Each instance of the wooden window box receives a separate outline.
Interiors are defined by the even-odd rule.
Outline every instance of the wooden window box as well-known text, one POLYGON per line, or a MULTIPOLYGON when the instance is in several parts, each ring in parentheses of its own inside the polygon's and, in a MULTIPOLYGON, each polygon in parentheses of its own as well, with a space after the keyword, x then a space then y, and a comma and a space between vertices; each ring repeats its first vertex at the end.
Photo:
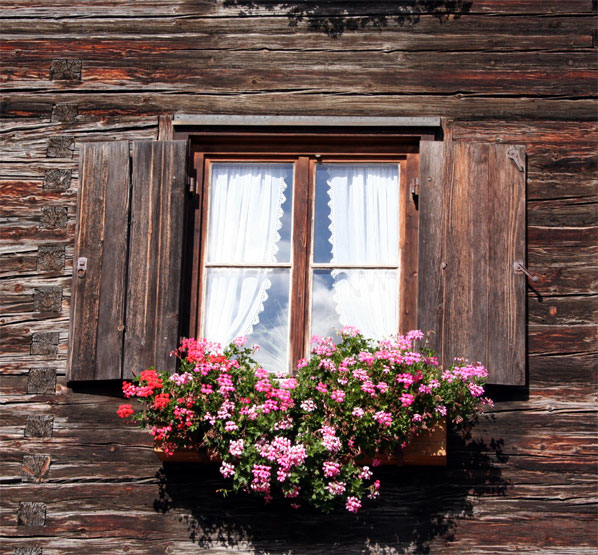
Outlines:
MULTIPOLYGON (((411 466, 446 466, 446 446, 447 442, 446 421, 440 421, 428 432, 424 432, 416 438, 404 449, 398 453, 385 456, 382 460, 382 465, 411 466)), ((190 463, 214 463, 220 460, 217 456, 212 456, 205 450, 179 450, 170 455, 165 454, 160 448, 155 447, 154 451, 159 460, 163 462, 190 463)))

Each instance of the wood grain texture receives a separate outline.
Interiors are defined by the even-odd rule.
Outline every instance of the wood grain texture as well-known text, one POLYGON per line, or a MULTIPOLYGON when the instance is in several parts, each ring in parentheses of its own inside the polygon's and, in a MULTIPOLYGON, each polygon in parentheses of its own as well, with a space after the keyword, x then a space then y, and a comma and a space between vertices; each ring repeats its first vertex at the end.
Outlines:
POLYGON ((435 329, 439 335, 431 344, 439 354, 443 365, 450 365, 457 356, 484 363, 490 371, 490 384, 525 384, 526 347, 525 338, 525 280, 514 274, 513 265, 516 260, 525 261, 525 176, 507 156, 509 149, 516 148, 523 161, 525 152, 522 147, 476 143, 423 143, 421 153, 421 172, 420 243, 418 313, 420 327, 426 331, 435 329))
MULTIPOLYGON (((450 365, 456 357, 464 357, 472 362, 478 361, 489 365, 487 354, 487 320, 490 310, 494 310, 488 303, 489 258, 488 253, 490 232, 489 217, 489 149, 483 145, 462 143, 453 146, 453 179, 447 182, 443 192, 443 201, 446 206, 445 228, 443 233, 444 249, 443 263, 446 267, 444 273, 444 300, 442 332, 443 336, 442 359, 444 366, 450 365)), ((495 310, 504 310, 502 305, 495 310)))
POLYGON ((293 18, 288 3, 256 0, 254 10, 241 0, 0 0, 2 98, 0 102, 0 188, 0 353, 1 377, 0 457, 2 492, 0 542, 7 553, 103 554, 108 553, 298 553, 302 555, 425 552, 442 555, 527 553, 592 554, 596 553, 596 385, 598 378, 598 342, 595 299, 598 292, 598 226, 594 210, 598 186, 596 144, 596 3, 591 0, 474 0, 470 2, 313 1, 292 3, 304 16, 293 18), (117 420, 118 388, 104 396, 99 389, 71 390, 65 377, 79 169, 79 144, 100 141, 155 140, 159 135, 159 115, 178 113, 262 115, 440 116, 449 120, 452 141, 525 145, 527 153, 528 267, 541 278, 528 293, 529 382, 525 389, 491 388, 497 407, 474 428, 471 439, 464 441, 449 428, 446 468, 382 471, 382 500, 364 508, 356 519, 342 511, 328 516, 268 506, 245 497, 223 499, 214 492, 225 485, 216 469, 162 468, 153 455, 149 436, 117 420), (40 287, 60 287, 63 292, 61 313, 33 313, 33 292, 40 287), (46 503, 47 519, 44 529, 17 525, 20 501, 46 503), (51 456, 51 473, 40 483, 22 481, 25 457, 51 456), (56 392, 27 392, 30 369, 56 369, 56 392), (80 80, 51 80, 52 60, 81 59, 80 80), (37 264, 39 246, 64 248, 64 266, 48 261, 37 264), (44 422, 53 422, 51 437, 23 436, 28 417, 37 419, 30 431, 44 431, 44 422), (63 136, 54 146, 62 146, 63 158, 47 158, 50 138, 63 136))
POLYGON ((45 525, 46 517, 46 506, 44 503, 34 502, 20 502, 18 510, 18 524, 22 526, 35 527, 41 527, 45 525))
POLYGON ((48 394, 53 395, 56 391, 56 370, 53 368, 32 368, 29 373, 27 385, 27 393, 32 394, 48 394))
MULTIPOLYGON (((313 52, 275 50, 223 51, 215 58, 210 50, 189 50, 187 40, 180 44, 170 39, 139 41, 111 41, 97 40, 67 40, 59 46, 78 56, 86 56, 85 81, 73 85, 72 89, 93 90, 116 89, 125 92, 135 92, 142 89, 155 92, 171 88, 174 82, 179 93, 201 90, 205 93, 221 93, 229 88, 248 92, 281 89, 289 92, 333 93, 341 91, 364 95, 374 89, 380 94, 472 94, 493 95, 506 90, 511 94, 525 94, 531 86, 540 97, 554 96, 591 98, 594 92, 594 82, 598 74, 591 51, 560 53, 549 52, 519 53, 505 52, 498 56, 484 52, 437 53, 431 58, 427 52, 379 52, 375 58, 368 52, 323 51, 319 53, 319 64, 313 64, 313 52), (127 47, 129 64, 124 65, 117 53, 127 47), (293 82, 281 80, 281 75, 291 67, 293 72, 293 82), (347 70, 353 75, 351 81, 346 80, 347 70), (455 68, 449 72, 444 69, 449 66, 455 68)), ((7 91, 37 91, 47 87, 46 68, 47 48, 57 48, 52 42, 11 41, 0 49, 13 79, 5 86, 7 91), (29 52, 31 57, 38 51, 38 59, 10 59, 13 49, 29 52)), ((57 157, 69 157, 69 145, 64 138, 64 143, 52 145, 57 157)), ((58 88, 62 82, 51 82, 51 89, 58 88)))
POLYGON ((23 482, 29 482, 40 483, 48 480, 50 476, 51 457, 47 455, 26 455, 23 457, 22 476, 23 482))
POLYGON ((444 287, 443 282, 443 222, 445 217, 444 190, 447 184, 445 180, 445 166, 450 167, 450 162, 447 158, 451 153, 442 142, 422 141, 420 145, 420 183, 419 206, 418 297, 417 315, 418 319, 418 328, 426 334, 426 344, 442 357, 442 328, 444 287))
POLYGON ((514 151, 524 164, 526 159, 525 146, 497 145, 489 148, 488 172, 489 188, 487 210, 485 218, 488 223, 488 264, 486 281, 488 310, 486 323, 487 337, 486 356, 491 374, 491 383, 524 385, 526 381, 526 298, 527 277, 513 271, 513 262, 520 261, 526 265, 526 218, 525 165, 522 172, 509 157, 514 151))
POLYGON ((294 216, 293 227, 293 268, 292 277, 290 306, 291 314, 298 314, 301 322, 291 322, 290 335, 290 345, 291 367, 294 371, 294 364, 306 355, 306 331, 311 311, 308 301, 311 278, 304 269, 308 267, 307 246, 311 244, 312 228, 311 222, 313 177, 316 169, 308 157, 303 156, 298 158, 294 170, 293 193, 293 205, 292 212, 294 216))
MULTIPOLYGON (((460 51, 479 51, 562 50, 571 51, 592 47, 592 18, 562 13, 547 17, 541 14, 522 17, 514 14, 505 14, 500 17, 489 17, 482 15, 470 15, 460 18, 451 18, 441 23, 432 15, 423 13, 416 24, 402 25, 392 22, 372 32, 361 32, 354 28, 340 35, 333 41, 323 32, 311 28, 305 20, 292 27, 286 18, 278 16, 247 17, 242 20, 233 16, 210 18, 190 18, 174 14, 161 17, 138 17, 134 15, 118 18, 108 15, 84 18, 73 16, 58 21, 53 18, 37 18, 35 30, 31 28, 31 19, 25 16, 12 18, 6 24, 5 39, 74 38, 113 38, 130 36, 136 39, 185 37, 198 49, 250 50, 254 45, 272 50, 301 50, 308 47, 311 51, 332 50, 354 51, 358 50, 415 51, 419 50, 460 51), (252 34, 251 43, 246 40, 246 34, 252 34)), ((360 21, 360 16, 349 16, 345 18, 347 26, 355 27, 360 21)))
POLYGON ((591 14, 593 7, 592 0, 571 0, 565 4, 557 0, 546 0, 540 8, 535 0, 478 0, 474 2, 443 2, 439 4, 427 2, 415 2, 411 5, 404 6, 392 0, 333 0, 323 4, 315 0, 292 2, 274 2, 267 0, 234 0, 227 2, 214 2, 210 0, 197 0, 191 3, 179 0, 153 0, 145 2, 141 5, 132 0, 127 0, 116 3, 110 0, 90 4, 84 0, 69 2, 65 0, 57 0, 49 7, 43 3, 31 5, 27 0, 3 1, 0 6, 9 16, 17 13, 22 17, 90 17, 105 16, 134 17, 145 16, 162 17, 176 14, 182 17, 196 16, 219 17, 227 15, 248 17, 252 15, 258 17, 268 14, 279 16, 292 15, 286 13, 295 5, 303 5, 305 10, 318 10, 316 16, 337 15, 341 12, 387 16, 404 13, 410 15, 435 14, 440 17, 449 15, 467 17, 471 14, 497 15, 504 14, 519 14, 523 16, 538 14, 550 15, 567 14, 591 14))
POLYGON ((181 274, 183 247, 184 213, 186 189, 186 158, 187 146, 185 141, 161 141, 157 142, 137 141, 133 143, 133 161, 130 242, 124 352, 124 376, 129 377, 148 367, 174 371, 175 359, 168 354, 178 346, 181 274))
POLYGON ((74 259, 81 257, 87 258, 87 272, 81 279, 74 271, 73 277, 69 342, 69 376, 71 380, 102 379, 112 379, 122 377, 122 343, 124 319, 127 253, 128 249, 128 220, 130 181, 129 172, 129 144, 125 141, 108 143, 92 143, 83 145, 81 154, 77 228, 74 259))
POLYGON ((419 183, 419 155, 410 153, 405 161, 401 162, 401 199, 400 220, 403 224, 399 234, 401 258, 400 266, 399 323, 399 330, 402 334, 417 328, 417 308, 418 262, 419 258, 418 249, 418 223, 419 213, 417 209, 418 195, 412 194, 412 184, 416 179, 419 183))

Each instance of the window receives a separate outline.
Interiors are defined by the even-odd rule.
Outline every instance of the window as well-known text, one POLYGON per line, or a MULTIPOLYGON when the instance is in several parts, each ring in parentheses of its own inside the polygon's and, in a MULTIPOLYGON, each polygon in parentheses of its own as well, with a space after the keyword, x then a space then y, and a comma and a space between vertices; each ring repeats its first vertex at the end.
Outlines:
POLYGON ((367 334, 378 334, 392 328, 431 330, 430 343, 445 366, 458 354, 487 365, 491 383, 520 385, 526 382, 526 278, 516 270, 525 260, 525 150, 521 146, 438 141, 421 129, 410 131, 339 118, 333 134, 319 122, 289 121, 272 131, 268 118, 260 121, 261 130, 242 116, 240 127, 204 125, 178 129, 175 140, 85 143, 81 149, 67 376, 72 381, 127 378, 146 367, 175 370, 175 361, 169 354, 183 336, 198 336, 214 326, 234 335, 248 329, 265 337, 261 344, 275 347, 262 354, 284 370, 307 353, 309 333, 323 333, 338 322, 360 325, 367 334), (376 209, 370 208, 374 193, 363 191, 355 212, 343 208, 356 198, 349 184, 373 182, 382 192, 376 209), (243 228, 228 226, 234 209, 226 208, 220 217, 215 208, 230 201, 239 214, 242 207, 251 229, 251 242, 243 228), (269 202, 239 201, 235 188, 248 192, 253 182, 252 198, 270 198, 269 202), (218 310, 226 301, 240 308, 218 310), (367 222, 378 225, 371 233, 367 222))
POLYGON ((415 327, 415 295, 409 296, 408 283, 417 272, 417 210, 406 185, 413 180, 417 145, 395 137, 368 138, 364 146, 363 137, 321 134, 317 136, 282 135, 261 137, 239 144, 239 137, 205 136, 193 143, 193 160, 199 198, 193 219, 196 232, 191 267, 191 302, 189 333, 226 344, 239 336, 247 336, 250 344, 260 344, 256 359, 271 371, 288 372, 299 358, 306 356, 311 335, 333 336, 342 325, 354 325, 369 337, 382 337, 415 327))

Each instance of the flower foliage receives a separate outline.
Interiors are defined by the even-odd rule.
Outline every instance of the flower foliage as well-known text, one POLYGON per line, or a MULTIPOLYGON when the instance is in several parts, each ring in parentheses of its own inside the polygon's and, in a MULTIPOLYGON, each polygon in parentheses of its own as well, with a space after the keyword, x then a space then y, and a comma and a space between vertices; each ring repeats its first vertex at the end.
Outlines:
POLYGON ((380 484, 371 468, 377 466, 385 454, 404 447, 417 435, 431 429, 439 420, 446 418, 458 425, 471 422, 489 400, 483 397, 487 371, 483 366, 459 360, 449 369, 440 368, 436 359, 424 349, 415 350, 414 344, 424 335, 417 330, 390 340, 376 341, 364 338, 355 328, 345 327, 339 333, 342 341, 337 345, 329 338, 312 337, 311 358, 298 361, 296 377, 273 376, 251 359, 252 350, 244 346, 244 338, 239 338, 222 351, 219 345, 202 340, 185 339, 175 354, 180 360, 179 372, 172 374, 145 369, 135 381, 123 383, 124 396, 139 399, 143 408, 136 412, 130 404, 120 405, 118 416, 132 419, 149 430, 157 444, 168 454, 182 448, 205 448, 221 461, 220 473, 231 480, 231 490, 252 492, 269 500, 275 497, 287 499, 293 507, 309 504, 327 512, 340 505, 350 512, 357 512, 367 498, 373 499, 380 494, 380 484))

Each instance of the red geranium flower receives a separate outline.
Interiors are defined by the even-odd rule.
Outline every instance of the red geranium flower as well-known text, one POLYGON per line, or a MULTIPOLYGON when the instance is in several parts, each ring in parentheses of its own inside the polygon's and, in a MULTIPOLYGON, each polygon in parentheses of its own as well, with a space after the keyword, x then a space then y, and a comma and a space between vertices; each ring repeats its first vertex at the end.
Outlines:
POLYGON ((170 400, 170 395, 167 393, 163 393, 157 395, 154 400, 154 408, 157 409, 161 409, 167 406, 170 400))
POLYGON ((134 412, 132 405, 128 404, 122 404, 117 411, 117 414, 122 418, 127 418, 133 414, 134 412))

